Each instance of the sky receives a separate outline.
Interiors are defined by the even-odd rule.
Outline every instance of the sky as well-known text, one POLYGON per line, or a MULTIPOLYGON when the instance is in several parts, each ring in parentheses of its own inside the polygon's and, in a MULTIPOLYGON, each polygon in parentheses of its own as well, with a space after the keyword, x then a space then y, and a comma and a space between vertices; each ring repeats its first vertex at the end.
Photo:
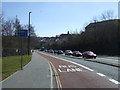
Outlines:
POLYGON ((115 16, 117 17, 118 15, 118 2, 2 2, 2 9, 3 15, 6 20, 9 19, 15 18, 17 14, 17 16, 19 19, 21 24, 24 25, 28 24, 28 18, 29 12, 33 12, 30 14, 31 18, 31 24, 34 26, 37 36, 44 37, 49 37, 59 35, 63 33, 67 33, 68 31, 73 32, 77 31, 79 32, 89 23, 93 20, 94 17, 99 17, 104 12, 108 10, 113 11, 115 16))

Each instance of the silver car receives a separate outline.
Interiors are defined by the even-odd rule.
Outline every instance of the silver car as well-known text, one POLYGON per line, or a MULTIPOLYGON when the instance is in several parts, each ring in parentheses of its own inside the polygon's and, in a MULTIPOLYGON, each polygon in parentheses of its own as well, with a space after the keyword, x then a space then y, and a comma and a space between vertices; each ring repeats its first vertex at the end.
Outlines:
POLYGON ((70 50, 66 50, 65 53, 65 55, 72 55, 74 53, 70 50))

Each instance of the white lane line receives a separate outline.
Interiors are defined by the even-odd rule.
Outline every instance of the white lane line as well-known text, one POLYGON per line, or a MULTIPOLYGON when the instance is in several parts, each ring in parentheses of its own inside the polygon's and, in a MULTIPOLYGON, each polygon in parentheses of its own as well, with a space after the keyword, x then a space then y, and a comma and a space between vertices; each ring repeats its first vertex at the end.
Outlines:
POLYGON ((59 72, 62 72, 60 71, 62 70, 58 69, 59 72))
POLYGON ((82 67, 90 71, 95 71, 83 65, 70 61, 67 62, 70 62, 77 65, 82 67))
POLYGON ((109 79, 110 81, 116 84, 120 84, 120 82, 117 81, 113 79, 109 79))
MULTIPOLYGON (((70 62, 77 65, 82 67, 90 71, 95 71, 83 65, 70 61, 60 58, 50 55, 51 56, 65 61, 70 62)), ((117 81, 113 79, 107 79, 116 84, 120 84, 120 82, 117 81)), ((99 75, 103 77, 106 77, 107 78, 104 74, 100 73, 96 73, 99 75)))
POLYGON ((53 88, 53 74, 52 69, 50 65, 50 63, 48 63, 49 65, 50 70, 51 74, 51 88, 53 88))
POLYGON ((106 77, 107 76, 101 73, 96 73, 100 76, 105 77, 110 81, 116 84, 120 84, 120 82, 119 82, 116 80, 106 77))
POLYGON ((58 88, 62 88, 61 82, 57 71, 53 64, 50 62, 51 66, 52 67, 55 74, 55 76, 57 83, 58 88), (57 75, 57 76, 56 77, 56 75, 57 75))
MULTIPOLYGON (((80 66, 89 70, 90 71, 95 71, 83 65, 70 61, 60 58, 50 55, 48 56, 54 57, 60 59, 64 61, 70 62, 80 66)), ((105 75, 101 73, 96 73, 99 75, 103 77, 104 77, 108 78, 108 80, 116 84, 120 84, 120 82, 116 81, 118 80, 111 79, 105 76, 105 75)), ((46 55, 47 55, 47 54, 46 53, 46 55)))
POLYGON ((105 75, 101 73, 96 73, 99 75, 103 77, 105 77, 105 75))
POLYGON ((60 59, 64 61, 65 61, 75 64, 84 68, 90 71, 95 71, 83 65, 76 63, 72 61, 68 61, 68 60, 57 57, 50 55, 52 57, 60 59))

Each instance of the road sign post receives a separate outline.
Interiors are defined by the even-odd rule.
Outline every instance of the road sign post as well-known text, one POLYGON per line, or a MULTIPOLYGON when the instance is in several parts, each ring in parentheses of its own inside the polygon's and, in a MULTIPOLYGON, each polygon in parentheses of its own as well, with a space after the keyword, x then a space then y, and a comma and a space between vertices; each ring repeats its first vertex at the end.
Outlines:
POLYGON ((23 64, 22 66, 23 58, 22 56, 23 54, 22 42, 23 40, 22 41, 23 37, 28 37, 28 30, 18 30, 17 35, 17 36, 21 38, 20 42, 21 41, 20 47, 21 49, 20 53, 21 57, 21 61, 20 59, 21 63, 21 70, 23 70, 23 64))
POLYGON ((33 12, 29 12, 29 21, 28 34, 28 55, 30 55, 30 32, 31 34, 30 30, 30 26, 31 28, 30 23, 30 14, 33 12))

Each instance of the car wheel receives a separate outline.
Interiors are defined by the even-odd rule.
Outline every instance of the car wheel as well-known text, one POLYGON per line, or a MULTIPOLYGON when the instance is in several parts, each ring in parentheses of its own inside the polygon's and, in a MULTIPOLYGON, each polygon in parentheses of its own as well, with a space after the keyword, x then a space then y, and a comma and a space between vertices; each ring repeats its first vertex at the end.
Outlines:
POLYGON ((85 60, 86 59, 83 55, 83 59, 85 60))

